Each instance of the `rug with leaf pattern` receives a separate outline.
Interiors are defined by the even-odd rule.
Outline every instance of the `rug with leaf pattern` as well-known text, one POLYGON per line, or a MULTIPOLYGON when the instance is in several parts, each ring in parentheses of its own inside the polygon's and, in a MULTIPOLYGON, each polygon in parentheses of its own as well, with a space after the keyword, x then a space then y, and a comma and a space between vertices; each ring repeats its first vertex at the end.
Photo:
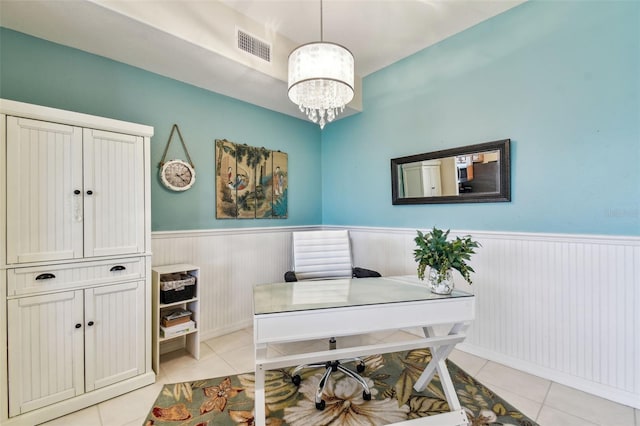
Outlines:
MULTIPOLYGON (((425 391, 418 393, 413 389, 413 385, 431 358, 428 348, 364 357, 366 367, 363 374, 372 390, 372 399, 366 402, 362 396, 362 390, 354 380, 337 373, 333 373, 323 396, 327 406, 322 412, 315 408, 315 390, 322 374, 322 370, 308 370, 302 374, 302 382, 298 388, 291 382, 290 369, 267 371, 265 381, 267 421, 268 426, 369 425, 385 425, 450 411, 437 374, 425 391)), ((254 425, 254 373, 237 375, 182 383, 165 385, 145 421, 144 426, 178 425, 183 426, 254 425)), ((460 401, 472 425, 515 425, 532 426, 537 424, 450 361, 446 361, 460 401)))

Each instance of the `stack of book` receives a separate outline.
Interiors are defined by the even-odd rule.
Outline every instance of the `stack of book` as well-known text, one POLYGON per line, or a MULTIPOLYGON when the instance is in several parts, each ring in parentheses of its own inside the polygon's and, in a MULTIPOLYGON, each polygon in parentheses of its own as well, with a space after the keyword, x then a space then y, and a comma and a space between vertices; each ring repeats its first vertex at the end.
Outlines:
POLYGON ((162 316, 162 323, 160 327, 162 337, 167 338, 187 333, 191 331, 195 331, 196 324, 191 319, 192 312, 184 309, 179 309, 169 312, 162 316))

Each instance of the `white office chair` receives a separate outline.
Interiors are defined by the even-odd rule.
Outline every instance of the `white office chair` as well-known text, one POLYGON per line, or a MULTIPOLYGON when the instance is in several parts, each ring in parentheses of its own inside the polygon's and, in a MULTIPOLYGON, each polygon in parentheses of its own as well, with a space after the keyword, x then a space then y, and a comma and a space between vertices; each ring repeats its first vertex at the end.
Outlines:
MULTIPOLYGON (((375 271, 353 267, 349 234, 345 229, 337 231, 316 231, 294 232, 292 241, 293 261, 293 270, 285 273, 285 280, 289 282, 302 280, 325 279, 335 279, 357 277, 370 277, 381 276, 375 271)), ((357 381, 363 387, 363 397, 366 401, 371 399, 371 392, 366 382, 359 374, 344 367, 342 363, 357 362, 357 373, 363 372, 365 368, 364 362, 359 358, 350 358, 319 363, 306 364, 296 367, 292 373, 292 381, 296 386, 300 386, 301 378, 299 374, 302 370, 310 368, 326 368, 316 391, 315 400, 316 409, 323 410, 326 402, 321 398, 331 372, 339 371, 357 381)), ((334 337, 329 340, 330 349, 336 349, 336 341, 334 337)))

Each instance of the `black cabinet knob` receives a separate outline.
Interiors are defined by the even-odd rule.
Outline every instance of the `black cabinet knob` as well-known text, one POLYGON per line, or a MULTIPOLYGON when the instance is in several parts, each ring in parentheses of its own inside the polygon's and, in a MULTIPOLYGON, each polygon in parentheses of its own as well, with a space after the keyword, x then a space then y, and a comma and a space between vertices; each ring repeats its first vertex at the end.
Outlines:
POLYGON ((126 267, 121 265, 117 265, 110 268, 111 273, 112 272, 117 271, 121 271, 126 269, 126 267))
POLYGON ((88 194, 86 195, 92 195, 93 193, 93 191, 92 190, 88 190, 86 193, 88 194))
POLYGON ((87 325, 89 326, 93 326, 94 324, 94 322, 93 321, 89 321, 87 325))
POLYGON ((79 323, 75 325, 76 330, 77 329, 81 328, 81 324, 79 323))
POLYGON ((74 194, 78 195, 82 192, 81 191, 76 189, 75 191, 74 189, 74 194))

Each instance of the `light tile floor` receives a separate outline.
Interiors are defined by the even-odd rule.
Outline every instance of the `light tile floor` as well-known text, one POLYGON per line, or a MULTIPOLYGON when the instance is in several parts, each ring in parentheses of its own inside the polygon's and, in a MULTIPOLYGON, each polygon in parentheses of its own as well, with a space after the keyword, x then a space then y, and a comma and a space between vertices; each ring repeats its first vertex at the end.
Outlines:
MULTIPOLYGON (((640 410, 612 402, 460 351, 456 350, 449 357, 466 371, 542 426, 640 426, 640 410)), ((155 384, 146 387, 46 423, 47 426, 141 426, 164 383, 182 382, 253 371, 253 336, 250 328, 202 342, 200 360, 196 360, 184 351, 177 351, 162 356, 160 373, 155 384)), ((338 341, 339 347, 350 346, 367 342, 395 341, 415 337, 410 331, 400 331, 392 333, 378 333, 338 341)), ((326 341, 310 342, 275 346, 269 349, 281 354, 295 353, 311 345, 318 350, 326 349, 326 341)))

